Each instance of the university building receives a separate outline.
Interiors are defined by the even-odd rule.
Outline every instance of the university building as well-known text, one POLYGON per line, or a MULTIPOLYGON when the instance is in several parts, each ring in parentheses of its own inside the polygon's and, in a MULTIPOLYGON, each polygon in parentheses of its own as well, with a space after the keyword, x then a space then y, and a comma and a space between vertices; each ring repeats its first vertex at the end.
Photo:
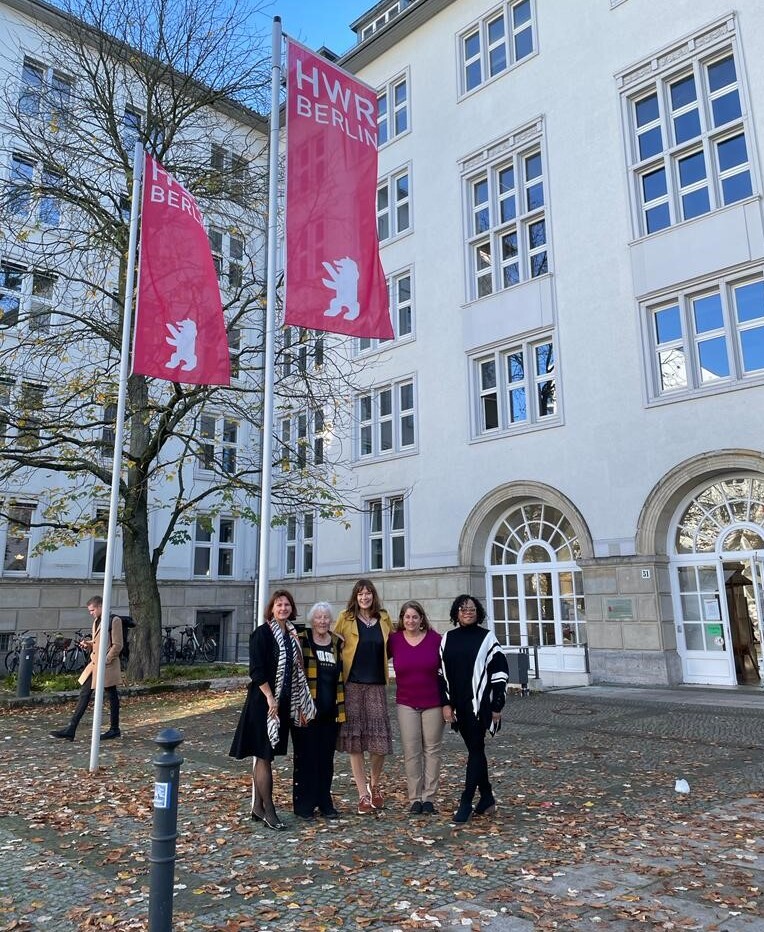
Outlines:
POLYGON ((392 342, 356 341, 353 351, 367 384, 354 398, 351 436, 327 438, 347 445, 356 497, 348 528, 303 513, 290 517, 272 554, 271 578, 295 591, 302 606, 323 598, 342 608, 357 576, 372 576, 392 614, 406 598, 420 599, 438 626, 446 625, 451 598, 465 590, 484 598, 493 630, 507 648, 534 647, 544 683, 759 685, 764 591, 764 227, 759 139, 764 111, 764 11, 756 1, 588 0, 571 4, 546 0, 402 0, 379 3, 351 25, 359 40, 338 62, 379 91, 378 226, 396 336, 392 342))

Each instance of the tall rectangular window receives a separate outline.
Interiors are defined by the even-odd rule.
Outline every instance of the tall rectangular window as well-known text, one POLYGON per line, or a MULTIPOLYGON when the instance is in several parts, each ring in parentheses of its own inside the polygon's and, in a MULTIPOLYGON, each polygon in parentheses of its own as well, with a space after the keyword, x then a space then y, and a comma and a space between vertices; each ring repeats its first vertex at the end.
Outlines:
POLYGON ((547 201, 544 166, 540 142, 535 142, 528 148, 518 148, 512 155, 503 154, 478 172, 467 175, 465 180, 468 209, 466 220, 468 260, 471 273, 469 299, 478 299, 549 272, 549 249, 546 216, 547 201))
MULTIPOLYGON (((710 52, 706 42, 689 42, 657 58, 668 63, 646 82, 624 92, 624 114, 628 144, 628 166, 632 181, 637 212, 635 226, 637 235, 648 235, 750 197, 754 192, 749 131, 742 101, 742 80, 734 41, 728 40, 710 52)), ((627 74, 620 79, 628 86, 627 74)))
POLYGON ((107 539, 109 514, 108 508, 96 508, 92 539, 91 568, 91 574, 102 574, 105 572, 107 539))
POLYGON ((764 275, 759 271, 753 275, 729 276, 705 286, 690 288, 645 306, 645 320, 650 356, 650 393, 652 397, 679 395, 752 380, 761 380, 764 376, 764 275))
POLYGON ((533 53, 535 48, 534 0, 514 0, 503 4, 470 28, 460 38, 462 93, 469 92, 506 71, 533 53))
POLYGON ((380 92, 377 99, 378 104, 377 123, 378 129, 377 142, 379 147, 407 132, 409 128, 409 99, 408 82, 406 76, 401 76, 388 83, 380 92))
POLYGON ((358 396, 356 403, 358 424, 358 443, 357 454, 359 459, 372 458, 400 453, 415 449, 417 440, 416 432, 415 383, 411 378, 374 389, 358 396))
POLYGON ((197 577, 218 578, 231 578, 234 574, 235 549, 236 541, 236 521, 232 517, 203 515, 195 520, 194 538, 193 575, 197 577))
POLYGON ((377 223, 378 235, 380 242, 393 238, 409 230, 412 225, 411 211, 410 178, 409 170, 405 169, 390 175, 378 184, 377 193, 377 223))
POLYGON ((231 419, 208 414, 202 414, 199 423, 199 437, 196 457, 198 470, 214 472, 218 471, 230 475, 235 474, 237 467, 239 436, 239 423, 231 419))
POLYGON ((476 407, 476 436, 500 435, 547 423, 559 423, 558 388, 554 343, 550 336, 499 348, 488 354, 473 358, 473 388, 476 407))
MULTIPOLYGON (((390 306, 390 311, 394 334, 393 340, 398 341, 413 337, 414 330, 414 302, 412 289, 413 271, 409 269, 389 277, 387 281, 390 306)), ((358 338, 357 345, 357 352, 361 353, 380 348, 391 341, 385 339, 371 338, 358 338)))
POLYGON ((71 114, 74 86, 73 78, 61 71, 54 69, 26 56, 23 61, 18 100, 18 112, 27 117, 36 117, 49 120, 52 128, 60 129, 66 126, 71 114))
POLYGON ((6 507, 4 561, 2 570, 6 573, 27 573, 31 546, 32 521, 36 506, 29 504, 9 503, 6 507))
POLYGON ((279 459, 281 467, 284 471, 294 468, 301 470, 313 465, 323 465, 325 455, 325 438, 327 427, 323 409, 312 409, 298 412, 282 419, 279 430, 281 449, 279 459))
POLYGON ((285 563, 284 567, 286 576, 298 576, 312 575, 314 571, 315 518, 312 512, 298 514, 287 516, 285 528, 285 563))
POLYGON ((367 500, 366 510, 367 566, 369 570, 384 570, 405 568, 407 560, 407 538, 405 514, 405 503, 403 495, 393 495, 367 500))
POLYGON ((38 383, 28 382, 22 382, 18 405, 19 409, 18 418, 17 436, 19 446, 29 449, 36 449, 40 443, 41 424, 38 412, 44 410, 45 386, 38 383))

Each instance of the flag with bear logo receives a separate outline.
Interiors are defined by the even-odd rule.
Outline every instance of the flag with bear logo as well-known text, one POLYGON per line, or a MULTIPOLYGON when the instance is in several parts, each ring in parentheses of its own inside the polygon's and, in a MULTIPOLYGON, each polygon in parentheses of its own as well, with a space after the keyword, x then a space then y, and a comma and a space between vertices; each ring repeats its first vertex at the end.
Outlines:
POLYGON ((289 39, 288 43, 285 304, 285 322, 290 325, 360 337, 391 339, 394 335, 390 318, 388 293, 379 253, 377 222, 377 93, 328 60, 289 39))
POLYGON ((217 274, 202 214, 194 198, 160 163, 147 154, 145 160, 142 203, 138 290, 133 343, 133 373, 180 383, 204 385, 230 385, 230 355, 217 274))

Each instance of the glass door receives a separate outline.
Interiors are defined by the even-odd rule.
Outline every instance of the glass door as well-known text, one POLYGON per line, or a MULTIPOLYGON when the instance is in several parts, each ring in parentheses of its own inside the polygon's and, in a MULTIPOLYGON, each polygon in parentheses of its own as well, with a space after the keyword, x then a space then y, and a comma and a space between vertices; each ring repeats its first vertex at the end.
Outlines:
POLYGON ((677 624, 677 647, 683 662, 684 681, 688 683, 700 683, 720 685, 735 685, 737 681, 735 675, 722 563, 717 561, 674 566, 678 584, 675 590, 679 604, 675 606, 675 617, 680 620, 677 624))

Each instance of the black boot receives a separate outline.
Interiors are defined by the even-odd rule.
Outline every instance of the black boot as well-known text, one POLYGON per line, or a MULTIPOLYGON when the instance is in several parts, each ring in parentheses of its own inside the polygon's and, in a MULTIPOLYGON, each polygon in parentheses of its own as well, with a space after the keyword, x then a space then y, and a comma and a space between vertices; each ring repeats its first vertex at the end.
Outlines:
POLYGON ((462 794, 459 806, 452 818, 453 823, 462 824, 468 822, 472 815, 472 799, 465 794, 462 794))
POLYGON ((69 740, 70 742, 74 740, 76 727, 71 724, 64 728, 50 732, 50 736, 59 739, 69 740))
POLYGON ((495 812, 496 802, 491 790, 486 794, 481 793, 479 800, 474 809, 474 813, 476 816, 487 815, 493 815, 495 812))
POLYGON ((117 727, 111 726, 105 733, 101 734, 100 738, 102 741, 109 740, 121 737, 121 730, 117 727))

